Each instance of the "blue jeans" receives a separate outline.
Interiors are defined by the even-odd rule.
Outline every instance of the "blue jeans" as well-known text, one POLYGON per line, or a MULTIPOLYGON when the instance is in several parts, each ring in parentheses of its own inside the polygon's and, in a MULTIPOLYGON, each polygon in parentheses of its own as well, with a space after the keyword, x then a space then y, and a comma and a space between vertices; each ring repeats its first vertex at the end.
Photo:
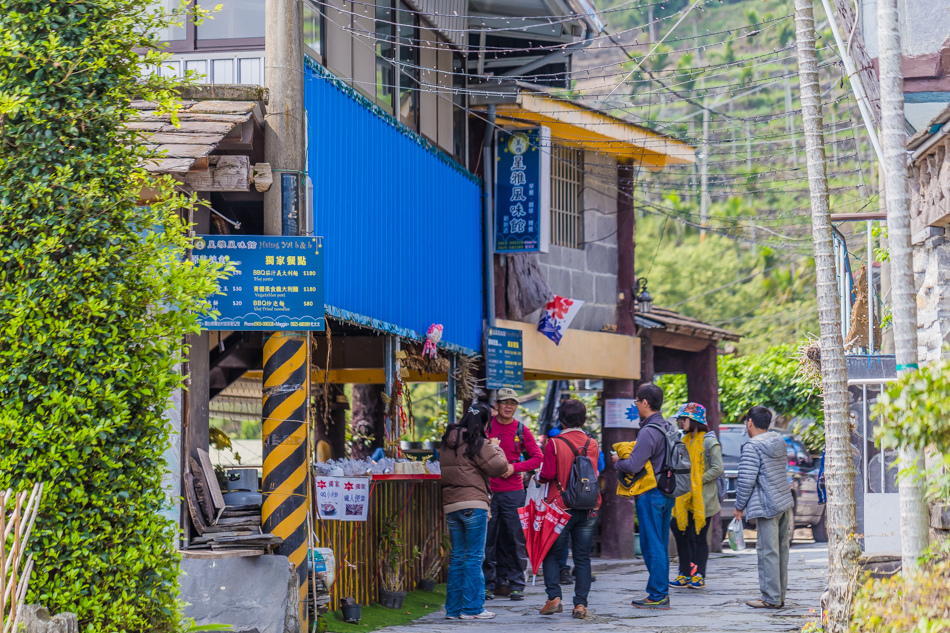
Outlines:
POLYGON ((659 600, 667 596, 669 591, 669 541, 671 517, 674 500, 663 495, 658 489, 654 488, 636 498, 635 504, 640 537, 640 544, 644 561, 650 576, 646 588, 649 600, 659 600))
POLYGON ((482 612, 485 598, 485 582, 482 567, 484 557, 488 517, 488 511, 484 509, 464 509, 447 514, 446 518, 452 545, 447 582, 446 615, 452 617, 462 615, 476 615, 482 612))
POLYGON ((546 591, 549 600, 562 597, 559 559, 567 547, 568 539, 571 541, 575 576, 573 604, 587 606, 591 580, 591 560, 590 555, 596 521, 596 513, 586 510, 570 510, 571 517, 564 529, 545 557, 543 563, 543 572, 546 591))

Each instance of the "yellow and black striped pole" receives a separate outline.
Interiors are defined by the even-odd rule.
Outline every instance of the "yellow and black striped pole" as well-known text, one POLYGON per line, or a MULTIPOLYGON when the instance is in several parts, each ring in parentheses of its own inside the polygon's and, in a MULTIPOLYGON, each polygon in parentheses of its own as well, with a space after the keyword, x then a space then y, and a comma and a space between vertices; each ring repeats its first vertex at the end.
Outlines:
POLYGON ((308 462, 307 447, 309 407, 309 332, 274 332, 264 343, 263 398, 263 531, 284 538, 276 553, 288 557, 300 574, 300 617, 303 631, 308 630, 305 600, 308 591, 306 558, 308 554, 307 521, 310 505, 308 482, 308 462))

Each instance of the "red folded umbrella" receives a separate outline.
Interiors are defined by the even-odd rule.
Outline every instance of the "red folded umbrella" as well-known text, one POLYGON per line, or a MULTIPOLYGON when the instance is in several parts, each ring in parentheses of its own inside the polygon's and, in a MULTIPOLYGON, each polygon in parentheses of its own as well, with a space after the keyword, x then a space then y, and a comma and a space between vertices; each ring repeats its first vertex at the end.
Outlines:
POLYGON ((519 509, 519 516, 525 536, 527 554, 531 563, 533 575, 537 574, 546 555, 570 518, 569 514, 558 507, 542 502, 536 504, 530 502, 524 507, 519 509))
POLYGON ((544 504, 549 508, 543 518, 543 523, 538 542, 535 550, 539 561, 535 568, 535 574, 541 562, 548 553, 570 519, 570 514, 566 511, 555 505, 544 504))
POLYGON ((518 512, 521 526, 525 536, 526 550, 530 561, 535 559, 534 553, 537 543, 537 537, 539 533, 535 531, 534 526, 537 513, 537 507, 535 503, 529 502, 526 506, 519 508, 518 512))

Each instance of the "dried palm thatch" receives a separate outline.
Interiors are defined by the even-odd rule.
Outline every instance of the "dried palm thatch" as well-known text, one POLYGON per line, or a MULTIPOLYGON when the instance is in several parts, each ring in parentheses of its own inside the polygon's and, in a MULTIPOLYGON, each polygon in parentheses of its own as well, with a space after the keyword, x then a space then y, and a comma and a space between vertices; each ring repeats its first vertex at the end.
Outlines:
POLYGON ((446 373, 449 369, 450 364, 444 353, 440 350, 435 358, 424 357, 422 353, 423 345, 419 343, 408 343, 404 345, 404 351, 408 354, 401 362, 402 368, 424 374, 439 374, 446 373))
POLYGON ((461 402, 467 402, 473 400, 475 395, 476 382, 477 356, 467 356, 459 355, 454 376, 456 384, 456 397, 461 402))
POLYGON ((881 341, 881 333, 878 315, 874 313, 873 334, 873 341, 869 341, 869 310, 870 300, 867 281, 867 269, 866 265, 860 268, 855 275, 853 285, 855 292, 855 301, 852 307, 849 330, 845 340, 845 349, 861 348, 870 349, 879 346, 881 341))
POLYGON ((816 338, 810 335, 808 339, 799 346, 797 355, 798 361, 798 375, 812 384, 821 392, 822 390, 821 365, 821 354, 820 341, 816 338))

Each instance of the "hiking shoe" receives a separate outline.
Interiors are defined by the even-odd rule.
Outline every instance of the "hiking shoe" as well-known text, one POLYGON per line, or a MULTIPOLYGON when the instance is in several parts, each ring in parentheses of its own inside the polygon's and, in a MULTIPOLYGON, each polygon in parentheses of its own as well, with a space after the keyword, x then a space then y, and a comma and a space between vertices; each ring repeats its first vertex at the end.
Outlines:
POLYGON ((485 592, 485 600, 493 600, 495 596, 494 591, 491 589, 486 589, 485 592))
POLYGON ((552 615, 558 613, 563 613, 563 608, 562 603, 560 598, 556 598, 547 601, 543 607, 539 611, 540 615, 552 615))
POLYGON ((488 611, 483 610, 482 612, 476 615, 461 614, 460 619, 465 620, 484 620, 493 619, 496 615, 495 613, 488 611))
POLYGON ((681 574, 677 576, 675 580, 669 582, 670 587, 678 587, 680 588, 688 586, 690 583, 690 579, 684 575, 681 574))
POLYGON ((573 609, 572 615, 574 619, 586 619, 588 614, 585 606, 581 605, 576 605, 573 609))
POLYGON ((520 590, 511 591, 509 596, 511 601, 520 601, 524 600, 524 592, 520 590))
POLYGON ((591 574, 591 582, 595 582, 597 579, 596 575, 591 574))
POLYGON ((670 610, 670 601, 669 596, 666 596, 658 600, 653 600, 648 597, 642 600, 632 600, 631 605, 640 609, 665 610, 670 610))
POLYGON ((570 585, 574 583, 574 578, 569 568, 565 568, 560 570, 560 576, 559 585, 570 585))
POLYGON ((755 600, 751 600, 746 602, 748 606, 753 608, 776 609, 780 609, 784 605, 775 605, 764 601, 760 599, 755 600))
POLYGON ((705 587, 704 577, 700 574, 693 575, 688 584, 689 588, 698 589, 706 588, 705 587))

